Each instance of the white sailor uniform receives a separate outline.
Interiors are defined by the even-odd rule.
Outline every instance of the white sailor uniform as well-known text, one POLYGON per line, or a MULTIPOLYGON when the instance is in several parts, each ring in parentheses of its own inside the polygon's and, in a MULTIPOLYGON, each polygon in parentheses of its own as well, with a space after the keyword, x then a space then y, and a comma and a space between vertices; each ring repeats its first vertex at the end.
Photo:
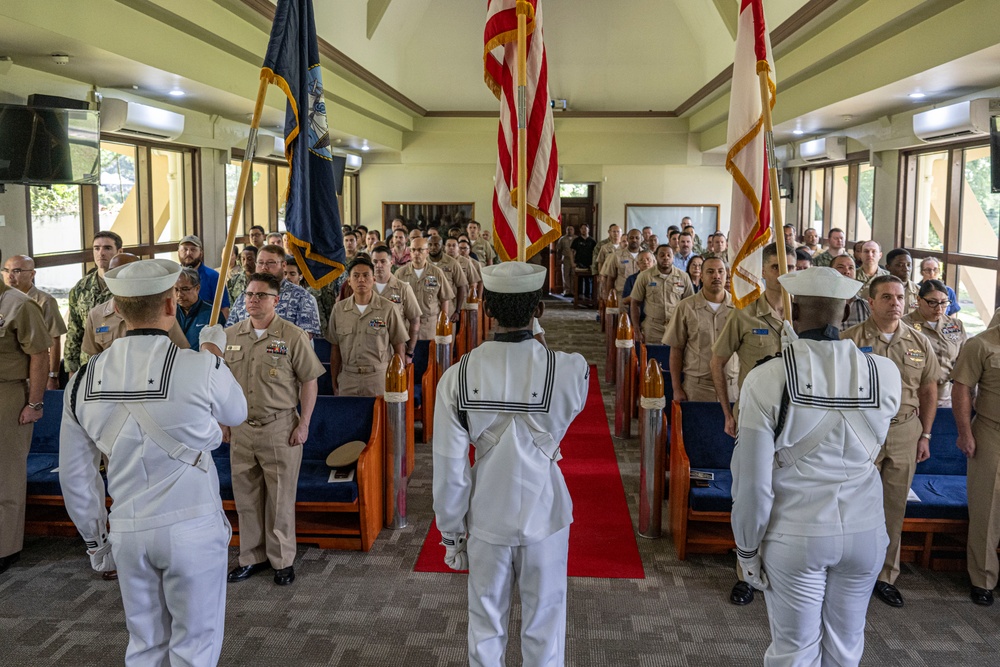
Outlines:
POLYGON ((107 456, 108 493, 113 499, 110 517, 111 550, 117 570, 130 639, 125 658, 126 665, 216 665, 223 641, 228 546, 231 532, 221 506, 218 476, 210 452, 222 442, 219 424, 241 424, 248 415, 243 391, 221 359, 209 353, 178 349, 161 330, 139 330, 115 341, 109 349, 91 358, 66 390, 60 440, 59 477, 68 513, 89 547, 102 542, 107 522, 104 485, 98 470, 102 452, 107 456))
POLYGON ((589 368, 582 355, 548 351, 525 330, 496 336, 501 340, 486 342, 465 356, 442 376, 437 388, 433 444, 433 491, 436 522, 442 533, 468 533, 469 660, 471 665, 504 665, 508 618, 514 578, 518 582, 522 604, 522 650, 524 665, 562 665, 564 660, 566 611, 566 585, 569 526, 572 521, 572 502, 558 464, 560 443, 573 419, 584 407, 588 389, 589 368), (469 442, 476 444, 476 464, 470 467, 469 442))
POLYGON ((764 657, 764 665, 857 665, 863 655, 866 608, 888 544, 883 511, 881 481, 874 463, 900 401, 901 383, 899 372, 889 359, 862 353, 849 341, 836 341, 837 331, 831 327, 825 331, 815 330, 786 346, 781 359, 774 359, 749 372, 741 393, 738 442, 732 458, 733 486, 732 525, 740 559, 751 559, 759 552, 770 587, 765 595, 773 640, 764 657), (781 395, 787 389, 787 411, 779 433, 781 395))

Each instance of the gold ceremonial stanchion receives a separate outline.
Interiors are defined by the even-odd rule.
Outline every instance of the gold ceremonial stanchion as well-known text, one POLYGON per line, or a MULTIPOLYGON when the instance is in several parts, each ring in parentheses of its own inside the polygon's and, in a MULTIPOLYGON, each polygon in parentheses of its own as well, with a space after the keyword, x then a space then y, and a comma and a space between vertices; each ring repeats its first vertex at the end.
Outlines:
POLYGON ((666 432, 664 425, 665 393, 663 376, 657 359, 650 359, 644 372, 640 400, 639 429, 640 451, 639 536, 647 538, 659 538, 661 534, 662 520, 662 507, 664 495, 666 432))
POLYGON ((452 360, 453 330, 450 320, 445 311, 440 311, 436 326, 436 334, 435 338, 437 369, 437 378, 439 381, 442 374, 451 366, 452 360))
POLYGON ((386 371, 385 385, 386 433, 388 445, 391 449, 385 476, 385 527, 399 529, 407 526, 406 496, 408 479, 408 438, 406 412, 408 400, 408 384, 405 364, 399 354, 394 354, 386 371))
POLYGON ((615 343, 616 351, 616 393, 615 416, 615 437, 631 438, 631 407, 633 384, 631 356, 634 345, 633 330, 629 315, 625 313, 620 313, 615 343))
POLYGON ((617 333, 619 313, 618 300, 615 290, 612 288, 609 293, 606 301, 605 314, 606 350, 606 368, 605 381, 611 383, 615 383, 616 357, 616 352, 615 341, 617 333))

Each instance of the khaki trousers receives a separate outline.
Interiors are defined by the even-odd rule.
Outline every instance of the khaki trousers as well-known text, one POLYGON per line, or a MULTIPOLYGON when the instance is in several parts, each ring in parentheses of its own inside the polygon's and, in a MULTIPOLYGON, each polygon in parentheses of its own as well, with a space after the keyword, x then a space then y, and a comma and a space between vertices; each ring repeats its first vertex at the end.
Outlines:
POLYGON ((295 505, 298 479, 302 458, 302 448, 287 445, 289 436, 298 423, 298 415, 292 412, 264 426, 253 427, 245 423, 232 428, 231 461, 233 492, 239 520, 240 551, 239 562, 241 567, 267 561, 277 570, 293 565, 296 552, 295 523, 295 505))
POLYGON ((717 402, 718 398, 715 392, 714 384, 711 378, 703 378, 683 377, 682 386, 689 402, 717 402))
POLYGON ((373 367, 375 370, 371 373, 358 373, 342 370, 338 375, 337 396, 373 397, 384 395, 387 364, 373 367))
POLYGON ((916 468, 916 456, 918 441, 923 428, 920 421, 914 414, 904 421, 891 425, 884 445, 876 461, 876 466, 880 472, 883 488, 883 504, 889 541, 884 564, 877 580, 893 585, 900 572, 900 556, 901 534, 908 494, 916 468))
POLYGON ((969 523, 967 551, 967 568, 972 586, 991 590, 997 586, 1000 567, 996 550, 1000 542, 1000 423, 978 416, 973 421, 972 429, 976 442, 975 456, 968 460, 967 480, 969 523))
POLYGON ((30 448, 34 424, 18 425, 18 418, 27 401, 27 386, 25 381, 0 382, 0 425, 4 432, 0 440, 0 558, 22 551, 23 544, 26 492, 27 458, 30 448))

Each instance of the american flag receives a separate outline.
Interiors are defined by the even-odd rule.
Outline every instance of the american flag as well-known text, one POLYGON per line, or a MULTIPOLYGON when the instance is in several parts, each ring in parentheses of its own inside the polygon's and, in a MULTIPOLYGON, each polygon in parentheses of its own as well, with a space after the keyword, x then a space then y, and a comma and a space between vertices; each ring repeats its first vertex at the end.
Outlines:
POLYGON ((736 306, 742 308, 756 300, 765 289, 762 274, 762 249, 771 240, 771 199, 759 73, 766 70, 772 109, 775 101, 774 63, 761 0, 741 0, 729 113, 726 167, 734 179, 729 243, 732 272, 731 292, 736 306))
POLYGON ((557 149, 548 89, 547 64, 543 40, 541 0, 488 0, 487 18, 484 34, 484 71, 486 83, 500 101, 500 118, 498 132, 498 157, 493 204, 494 222, 494 244, 497 252, 504 261, 517 258, 517 202, 520 195, 517 191, 518 146, 517 97, 517 17, 518 5, 527 15, 527 84, 526 88, 527 132, 527 191, 526 257, 530 257, 561 236, 557 149))

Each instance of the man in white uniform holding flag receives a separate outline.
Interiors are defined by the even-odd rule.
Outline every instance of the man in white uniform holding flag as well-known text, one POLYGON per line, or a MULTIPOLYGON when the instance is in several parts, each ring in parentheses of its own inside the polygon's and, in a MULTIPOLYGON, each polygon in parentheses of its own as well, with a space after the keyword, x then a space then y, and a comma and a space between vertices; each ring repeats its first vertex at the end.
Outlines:
POLYGON ((247 418, 247 405, 242 390, 220 356, 226 337, 219 325, 201 330, 201 353, 177 348, 166 334, 175 323, 176 303, 173 292, 181 266, 169 260, 154 259, 130 263, 107 272, 104 278, 127 325, 126 337, 115 340, 109 349, 95 356, 76 374, 66 390, 60 438, 59 478, 68 512, 87 545, 93 569, 103 572, 117 568, 129 639, 125 665, 211 666, 218 663, 223 637, 230 526, 222 510, 218 475, 210 452, 222 442, 221 424, 235 426, 247 418), (99 471, 102 454, 107 457, 108 492, 113 499, 109 536, 104 484, 99 471))
POLYGON ((583 409, 588 392, 589 368, 582 355, 550 351, 532 338, 532 317, 542 315, 539 302, 546 269, 518 261, 483 267, 485 313, 497 321, 495 340, 483 343, 445 373, 438 384, 433 443, 433 491, 436 520, 446 547, 445 562, 455 570, 469 569, 468 591, 469 613, 468 639, 470 664, 494 667, 505 663, 508 619, 514 580, 518 584, 522 605, 521 643, 524 665, 559 666, 564 665, 568 542, 573 505, 559 467, 560 443, 573 419, 583 409), (476 464, 470 467, 469 442, 475 445, 476 464))
POLYGON ((817 267, 779 277, 780 284, 795 298, 796 336, 785 323, 782 356, 761 364, 747 375, 741 392, 737 442, 732 459, 733 487, 732 523, 739 561, 747 580, 755 589, 764 590, 773 641, 764 655, 765 666, 858 665, 863 653, 865 619, 872 588, 883 563, 888 539, 882 507, 882 483, 875 462, 902 397, 900 373, 888 358, 862 353, 851 341, 840 341, 838 327, 846 300, 854 295, 860 284, 827 267, 817 267))

